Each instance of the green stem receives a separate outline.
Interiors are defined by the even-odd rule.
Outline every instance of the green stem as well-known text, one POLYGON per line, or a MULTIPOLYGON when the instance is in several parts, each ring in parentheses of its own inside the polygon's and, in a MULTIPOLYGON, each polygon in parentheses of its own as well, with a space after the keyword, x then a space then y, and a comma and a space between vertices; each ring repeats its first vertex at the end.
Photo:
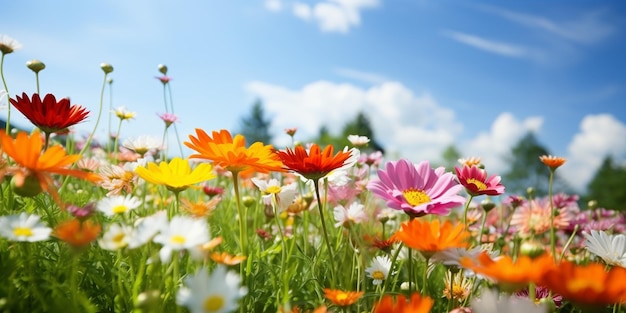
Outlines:
POLYGON ((318 204, 318 208, 320 215, 321 222, 324 238, 327 248, 329 256, 330 267, 331 283, 331 288, 335 289, 335 277, 334 272, 336 268, 334 264, 334 257, 332 247, 329 240, 328 233, 325 221, 322 203, 319 190, 319 179, 314 179, 313 181, 315 189, 316 196, 318 204))
POLYGON ((123 119, 120 119, 120 122, 119 122, 117 131, 115 136, 114 147, 114 160, 116 164, 118 161, 118 147, 121 129, 123 119))
POLYGON ((109 137, 111 133, 111 119, 113 107, 113 98, 112 81, 109 81, 109 105, 108 124, 108 128, 106 136, 107 140, 106 145, 108 154, 112 153, 111 152, 109 137))
MULTIPOLYGON (((243 256, 247 258, 240 263, 240 275, 245 285, 249 282, 247 281, 246 264, 250 261, 247 254, 247 245, 246 218, 243 211, 240 196, 238 178, 238 171, 235 170, 231 171, 233 179, 233 185, 239 218, 239 226, 240 248, 243 256)), ((240 312, 245 312, 246 307, 245 296, 240 307, 240 312)))
MULTIPOLYGON (((103 105, 104 92, 106 85, 107 77, 108 73, 106 73, 105 72, 100 95, 99 109, 95 124, 93 129, 85 143, 84 147, 82 149, 79 154, 82 157, 85 152, 86 151, 90 148, 93 137, 94 137, 98 127, 101 118, 103 105)), ((108 133, 107 136, 108 138, 108 133)))
POLYGON ((483 215, 481 219, 481 224, 480 231, 478 235, 478 243, 480 246, 483 242, 482 237, 483 239, 484 227, 486 222, 486 218, 488 213, 486 210, 483 210, 483 215))
POLYGON ((40 88, 39 75, 38 73, 40 72, 35 72, 36 80, 36 89, 38 94, 40 94, 40 88))
MULTIPOLYGON (((176 123, 173 124, 174 128, 180 152, 181 157, 183 157, 183 150, 179 134, 177 128, 176 123)), ((168 81, 167 86, 167 88, 169 96, 169 100, 171 109, 171 113, 174 114, 173 95, 172 97, 171 87, 168 81)), ((167 110, 167 104, 166 106, 166 112, 167 110)))
POLYGON ((553 184, 554 170, 552 169, 550 170, 549 185, 548 193, 550 208, 550 242, 551 252, 556 263, 558 260, 556 253, 556 231, 554 223, 556 212, 555 208, 553 204, 552 195, 552 188, 553 184))
POLYGON ((467 215, 469 208, 471 202, 473 198, 473 195, 469 195, 468 199, 465 204, 464 209, 463 222, 466 230, 467 229, 468 229, 467 219, 467 215))
POLYGON ((277 209, 277 203, 275 193, 272 196, 272 205, 274 209, 274 218, 280 235, 281 245, 282 246, 281 253, 281 261, 280 270, 283 274, 282 281, 283 279, 282 294, 282 300, 280 295, 278 295, 279 300, 282 307, 289 302, 289 283, 288 272, 285 267, 286 265, 286 254, 287 250, 284 232, 280 222, 279 213, 277 209))
POLYGON ((7 118, 5 128, 5 132, 9 135, 10 129, 11 105, 10 99, 10 95, 6 81, 3 70, 3 67, 5 55, 3 52, 2 55, 0 59, 0 76, 2 79, 4 88, 6 92, 7 96, 7 118))

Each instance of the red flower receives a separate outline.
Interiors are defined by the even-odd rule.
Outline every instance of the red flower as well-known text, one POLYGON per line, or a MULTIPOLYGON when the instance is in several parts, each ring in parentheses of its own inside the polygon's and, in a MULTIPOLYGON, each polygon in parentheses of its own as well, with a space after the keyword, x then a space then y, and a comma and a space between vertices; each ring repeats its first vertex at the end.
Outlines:
POLYGON ((495 176, 487 177, 487 172, 484 170, 476 166, 463 166, 460 170, 459 167, 454 167, 459 181, 465 188, 468 193, 474 196, 483 195, 489 195, 494 196, 504 194, 505 187, 501 183, 501 176, 495 176))
POLYGON ((31 101, 25 92, 21 98, 16 96, 17 100, 10 99, 11 104, 36 126, 46 133, 64 132, 69 127, 79 123, 85 120, 89 113, 84 106, 77 105, 70 105, 70 98, 64 98, 57 101, 54 95, 48 93, 42 101, 38 93, 34 93, 31 101))
POLYGON ((334 170, 345 166, 353 155, 353 150, 345 151, 341 151, 334 155, 333 145, 329 145, 321 152, 319 145, 313 144, 308 152, 302 145, 297 145, 293 151, 289 148, 283 151, 276 151, 286 168, 300 174, 308 179, 317 180, 324 177, 334 170))

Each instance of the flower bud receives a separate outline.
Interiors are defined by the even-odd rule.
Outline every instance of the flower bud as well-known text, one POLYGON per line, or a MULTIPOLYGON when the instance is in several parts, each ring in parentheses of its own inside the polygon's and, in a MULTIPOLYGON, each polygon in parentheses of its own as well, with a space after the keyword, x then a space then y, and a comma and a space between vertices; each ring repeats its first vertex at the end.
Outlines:
POLYGON ((166 75, 168 70, 167 66, 163 64, 159 64, 158 67, 159 72, 160 72, 164 75, 166 75))
POLYGON ((542 243, 532 240, 529 241, 525 241, 521 244, 520 249, 520 254, 523 255, 527 256, 531 258, 536 258, 544 254, 545 253, 545 249, 542 243))
POLYGON ((160 300, 161 296, 159 290, 150 290, 143 292, 138 295, 135 301, 135 307, 142 309, 146 309, 146 311, 151 311, 156 308, 160 305, 160 300))
POLYGON ((257 202, 256 198, 255 198, 251 196, 244 196, 242 197, 242 201, 244 205, 244 206, 248 207, 248 208, 253 206, 257 202))
POLYGON ((14 192, 19 195, 25 197, 33 197, 37 195, 42 192, 42 188, 39 179, 33 174, 26 175, 23 180, 19 186, 16 179, 14 177, 11 181, 11 186, 14 192))
POLYGON ((590 200, 587 205, 590 210, 593 210, 597 208, 598 206, 598 202, 595 200, 590 200))
POLYGON ((496 207, 496 204, 490 200, 488 199, 484 199, 486 200, 481 201, 481 206, 487 213, 491 211, 492 209, 496 207))
POLYGON ((26 62, 27 67, 33 71, 33 72, 37 73, 44 69, 45 69, 45 64, 38 60, 34 59, 26 62))
POLYGON ((102 70, 103 70, 105 74, 109 74, 109 73, 113 72, 113 66, 107 63, 101 63, 100 66, 102 70))

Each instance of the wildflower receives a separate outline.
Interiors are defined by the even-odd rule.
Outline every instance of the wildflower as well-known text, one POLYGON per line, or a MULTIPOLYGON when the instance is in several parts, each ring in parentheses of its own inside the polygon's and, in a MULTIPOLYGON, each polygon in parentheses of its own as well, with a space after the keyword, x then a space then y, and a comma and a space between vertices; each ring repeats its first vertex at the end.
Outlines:
POLYGON ((286 134, 292 137, 296 134, 297 130, 297 128, 287 128, 284 130, 286 134))
POLYGON ((159 80, 160 81, 165 85, 170 82, 172 78, 168 76, 164 75, 160 76, 156 76, 155 78, 159 80))
POLYGON ((461 272, 456 273, 454 276, 451 271, 447 271, 444 280, 444 284, 443 297, 449 299, 453 299, 460 303, 463 303, 467 297, 471 294, 473 286, 473 281, 469 279, 461 272))
POLYGON ((215 313, 222 313, 233 312, 238 306, 238 302, 247 292, 246 287, 240 287, 241 279, 238 274, 229 271, 223 266, 217 266, 209 276, 206 267, 202 267, 193 275, 188 276, 185 280, 184 286, 180 288, 177 294, 176 299, 177 304, 188 308, 191 313, 204 313, 208 312, 215 313))
POLYGON ((481 158, 477 157, 471 157, 467 158, 464 158, 458 159, 458 162, 465 167, 465 166, 470 167, 475 166, 480 167, 481 163, 481 158))
POLYGON ((159 64, 158 67, 159 72, 160 72, 164 75, 166 75, 168 70, 168 67, 167 66, 163 64, 159 64))
POLYGON ((97 203, 97 209, 102 212, 107 216, 112 216, 125 213, 135 209, 141 205, 141 200, 138 198, 131 195, 115 195, 108 197, 104 198, 97 203))
POLYGON ((599 263, 591 263, 584 265, 579 265, 563 259, 558 265, 553 267, 543 275, 540 284, 559 294, 564 298, 582 307, 599 307, 623 302, 626 297, 626 269, 619 267, 613 267, 607 270, 603 264, 599 263))
POLYGON ((364 205, 356 202, 352 202, 348 208, 341 205, 336 206, 334 209, 335 227, 346 226, 344 227, 349 227, 353 224, 358 224, 362 222, 367 221, 368 217, 364 209, 364 205))
POLYGON ((430 259, 431 261, 435 262, 439 262, 447 266, 461 267, 460 261, 464 258, 467 258, 473 262, 476 263, 480 255, 484 252, 488 254, 490 258, 496 258, 499 254, 499 250, 492 250, 492 244, 485 244, 480 246, 476 246, 470 249, 462 248, 450 248, 442 250, 434 254, 430 259))
POLYGON ((505 295, 498 295, 498 292, 488 289, 484 289, 478 298, 472 299, 471 306, 474 313, 498 313, 502 312, 513 313, 543 313, 547 312, 547 307, 544 305, 537 305, 529 299, 521 298, 515 296, 505 295))
POLYGON ((216 197, 206 201, 199 201, 193 202, 189 200, 184 198, 180 200, 183 210, 189 212, 192 216, 197 218, 206 216, 210 215, 212 211, 216 208, 217 204, 222 200, 221 197, 216 197))
POLYGON ((134 170, 140 177, 149 182, 154 184, 163 185, 169 190, 177 193, 186 189, 190 186, 216 177, 212 170, 212 165, 208 163, 202 163, 192 170, 187 159, 176 157, 169 162, 160 162, 158 166, 153 162, 147 163, 147 167, 139 166, 134 170))
POLYGON ((7 238, 7 240, 33 242, 47 240, 52 230, 40 222, 40 217, 36 215, 33 215, 23 212, 18 215, 0 216, 0 236, 7 238))
POLYGON ((504 194, 505 187, 501 183, 501 177, 494 175, 488 178, 486 171, 476 166, 465 166, 460 169, 455 167, 456 174, 459 181, 470 195, 474 196, 483 195, 487 195, 494 196, 504 194))
POLYGON ((94 214, 96 210, 96 204, 93 202, 91 202, 82 207, 81 207, 74 205, 70 205, 66 208, 67 212, 71 214, 74 217, 80 220, 85 220, 94 214))
POLYGON ((401 229, 391 237, 396 240, 401 241, 408 247, 420 251, 426 258, 430 258, 434 253, 450 248, 463 248, 468 246, 468 240, 471 234, 465 230, 464 225, 458 224, 453 226, 450 221, 446 221, 442 224, 436 219, 431 222, 415 219, 401 224, 401 229))
POLYGON ((121 106, 112 111, 121 121, 125 120, 129 120, 135 118, 136 114, 137 113, 129 111, 124 107, 126 106, 121 106))
POLYGON ((427 296, 423 296, 416 292, 415 291, 411 296, 409 303, 404 295, 397 295, 395 303, 392 295, 386 295, 378 302, 374 306, 374 313, 429 313, 434 303, 434 300, 427 296))
POLYGON ((11 104, 36 126, 47 134, 66 131, 70 127, 79 123, 85 120, 90 113, 85 107, 78 105, 71 105, 69 98, 64 98, 57 101, 54 95, 48 93, 42 100, 39 94, 34 93, 31 101, 25 91, 20 98, 18 95, 15 99, 10 99, 11 104))
POLYGON ((370 266, 364 270, 372 280, 373 278, 373 284, 378 285, 382 283, 388 276, 392 265, 391 261, 387 255, 378 256, 373 259, 370 266))
POLYGON ((108 63, 101 63, 100 66, 104 73, 107 74, 112 73, 114 69, 112 65, 108 63))
MULTIPOLYGON (((515 228, 522 236, 538 235, 549 231, 551 227, 551 209, 549 203, 546 199, 535 199, 525 202, 515 210, 511 218, 510 226, 515 228)), ((554 226, 558 229, 563 229, 569 226, 570 221, 574 218, 573 214, 568 207, 556 211, 560 213, 554 217, 554 226)))
POLYGON ((5 54, 9 54, 13 52, 22 48, 22 45, 16 40, 6 35, 2 34, 0 34, 0 51, 3 55, 5 54))
POLYGON ((275 179, 270 179, 269 181, 265 181, 257 178, 251 178, 252 182, 256 185, 263 194, 263 198, 267 204, 273 205, 272 201, 275 201, 278 206, 277 210, 281 212, 285 210, 292 204, 295 199, 298 192, 296 183, 292 183, 286 186, 281 187, 279 181, 275 179))
POLYGON ((171 113, 164 113, 162 114, 158 114, 158 116, 162 119, 165 124, 166 128, 168 128, 178 120, 178 118, 175 114, 171 113))
POLYGON ((130 238, 132 238, 134 230, 133 228, 127 225, 116 224, 112 224, 107 231, 99 241, 99 246, 104 249, 113 251, 121 249, 127 246, 129 242, 130 238))
POLYGON ((34 131, 30 136, 25 132, 19 132, 14 140, 10 135, 0 131, 0 142, 3 151, 17 163, 18 167, 13 167, 7 171, 13 175, 13 183, 15 187, 16 193, 25 196, 32 196, 36 195, 43 190, 47 191, 57 203, 61 203, 54 184, 53 174, 67 175, 87 180, 91 182, 96 182, 100 180, 99 176, 95 174, 78 170, 69 169, 68 167, 79 159, 81 155, 67 155, 63 147, 59 145, 50 147, 42 153, 43 144, 40 135, 38 131, 34 131))
POLYGON ((353 149, 340 151, 335 156, 333 145, 326 146, 322 152, 318 144, 312 144, 308 152, 301 144, 293 149, 288 148, 283 151, 276 151, 286 168, 299 174, 307 179, 315 181, 325 177, 333 171, 351 166, 358 160, 357 150, 353 149))
POLYGON ((101 230, 101 226, 90 220, 81 222, 79 219, 71 219, 60 224, 55 227, 53 235, 63 241, 69 244, 75 248, 82 248, 87 246, 97 238, 101 230))
MULTIPOLYGON (((557 293, 553 293, 547 288, 543 286, 535 286, 535 303, 552 302, 556 308, 560 308, 563 304, 563 297, 557 293)), ((518 291, 514 293, 517 297, 529 299, 529 291, 528 287, 518 291)))
POLYGON ((554 171, 555 170, 566 162, 565 158, 549 155, 544 155, 539 157, 540 161, 550 168, 550 169, 554 171))
POLYGON ((153 241, 162 245, 162 247, 159 254, 162 262, 170 262, 172 251, 177 251, 194 248, 209 241, 209 229, 206 221, 182 216, 174 216, 168 224, 154 237, 153 241))
POLYGON ((626 267, 626 236, 622 234, 610 235, 603 231, 591 230, 591 233, 585 233, 584 235, 586 239, 585 244, 588 250, 599 257, 605 262, 610 265, 616 266, 626 267))
POLYGON ((214 197, 223 194, 224 190, 223 188, 215 186, 207 186, 209 185, 205 186, 202 189, 205 194, 210 197, 214 197))
POLYGON ((127 193, 131 193, 137 182, 137 176, 134 170, 136 166, 132 163, 125 163, 124 166, 112 165, 105 165, 99 168, 101 179, 100 186, 109 191, 106 196, 117 195, 123 191, 127 193))
POLYGON ((39 60, 33 59, 26 62, 27 67, 35 73, 37 73, 44 69, 45 69, 45 64, 39 60))
POLYGON ((157 149, 161 147, 160 141, 156 137, 148 136, 140 136, 134 139, 129 138, 124 141, 122 145, 126 148, 135 152, 143 157, 149 151, 157 149))
POLYGON ((353 291, 344 291, 342 290, 325 288, 324 291, 325 297, 335 305, 342 307, 346 307, 351 305, 357 302, 359 298, 363 296, 364 292, 360 291, 357 292, 353 291))
POLYGON ((225 252, 220 253, 216 252, 210 255, 211 259, 217 263, 227 265, 236 265, 240 263, 246 259, 246 256, 237 256, 229 254, 225 252))
POLYGON ((145 244, 152 240, 162 229, 167 228, 168 224, 168 220, 167 215, 165 210, 161 210, 151 215, 141 218, 136 221, 134 226, 135 230, 132 237, 129 238, 128 247, 132 249, 136 248, 145 244))
POLYGON ((265 145, 261 142, 256 142, 245 148, 245 137, 239 134, 234 137, 226 130, 217 131, 213 131, 211 138, 204 130, 196 129, 196 137, 189 135, 190 142, 185 142, 186 146, 197 152, 196 154, 192 154, 189 158, 199 158, 213 161, 215 166, 220 166, 225 168, 233 173, 240 173, 244 175, 257 171, 263 173, 275 171, 279 172, 283 171, 281 161, 275 153, 272 145, 265 145))
POLYGON ((369 154, 362 153, 359 158, 359 163, 361 163, 369 166, 378 167, 381 163, 383 159, 383 155, 381 151, 376 151, 369 154))
POLYGON ((378 170, 378 179, 372 180, 367 186, 375 195, 385 200, 388 207, 403 211, 413 217, 419 217, 428 214, 444 215, 449 213, 452 208, 462 205, 466 200, 458 194, 464 186, 458 184, 451 173, 444 173, 445 168, 432 169, 427 160, 415 165, 408 160, 402 159, 395 162, 388 162, 385 169, 378 170))
POLYGON ((370 142, 370 138, 369 138, 366 136, 353 135, 349 135, 347 138, 353 146, 359 147, 364 146, 365 146, 370 142))
POLYGON ((505 255, 492 259, 487 252, 482 252, 475 261, 468 258, 463 258, 460 262, 463 267, 471 270, 478 274, 488 277, 493 280, 504 290, 513 292, 522 288, 531 282, 538 282, 542 275, 554 267, 553 258, 547 253, 535 258, 531 258, 526 256, 519 256, 514 260, 509 256, 505 255))

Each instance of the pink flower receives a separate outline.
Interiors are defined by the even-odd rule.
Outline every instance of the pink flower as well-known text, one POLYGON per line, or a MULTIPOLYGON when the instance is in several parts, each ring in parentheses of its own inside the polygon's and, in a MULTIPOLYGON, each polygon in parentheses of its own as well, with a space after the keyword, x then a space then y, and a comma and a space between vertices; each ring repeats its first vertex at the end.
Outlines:
POLYGON ((177 121, 178 117, 175 114, 171 113, 165 113, 157 115, 165 122, 166 128, 170 126, 177 121))
POLYGON ((465 188, 468 193, 473 196, 484 195, 496 196, 504 193, 505 187, 500 182, 502 177, 494 175, 488 178, 485 170, 473 165, 474 166, 463 166, 460 170, 459 167, 454 167, 459 181, 465 188))
POLYGON ((164 85, 168 83, 172 78, 165 75, 161 76, 156 76, 155 78, 161 81, 164 85))
POLYGON ((418 217, 428 214, 447 215, 452 208, 462 205, 466 199, 458 194, 463 188, 455 179, 453 174, 445 172, 443 167, 432 169, 428 161, 423 161, 418 164, 414 164, 407 160, 402 159, 395 162, 388 162, 385 169, 378 170, 378 178, 371 181, 367 187, 377 196, 385 200, 388 207, 403 211, 413 217, 418 217))

